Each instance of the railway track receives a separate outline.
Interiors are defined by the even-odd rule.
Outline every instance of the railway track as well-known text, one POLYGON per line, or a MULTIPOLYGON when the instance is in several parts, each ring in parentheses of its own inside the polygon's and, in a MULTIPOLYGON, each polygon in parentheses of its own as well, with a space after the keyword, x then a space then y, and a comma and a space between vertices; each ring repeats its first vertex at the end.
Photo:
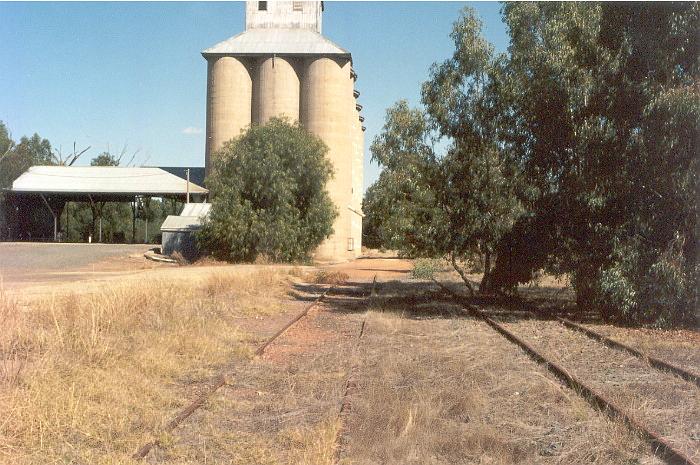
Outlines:
MULTIPOLYGON (((351 396, 357 386, 357 373, 359 369, 359 365, 356 361, 351 368, 346 382, 344 394, 341 403, 339 413, 339 426, 335 440, 335 447, 333 459, 334 464, 339 464, 343 451, 344 429, 351 407, 351 396)), ((366 327, 366 317, 361 322, 357 343, 355 347, 355 356, 362 342, 366 327)), ((369 295, 367 299, 367 307, 369 307, 376 292, 377 278, 375 274, 369 295)))
MULTIPOLYGON (((196 398, 186 407, 178 412, 164 427, 162 431, 167 433, 171 432, 197 410, 204 405, 211 396, 221 387, 228 384, 234 374, 231 370, 216 375, 209 384, 208 388, 196 398)), ((258 347, 254 353, 255 357, 263 355, 266 349, 277 339, 308 314, 310 310, 319 305, 328 294, 334 290, 336 286, 332 285, 281 328, 277 331, 258 347)), ((144 459, 155 446, 159 445, 159 440, 156 439, 143 445, 132 457, 137 460, 144 459)))
POLYGON ((612 348, 618 349, 629 353, 645 361, 651 366, 660 370, 669 372, 679 377, 700 387, 700 375, 689 371, 671 363, 665 361, 649 355, 641 351, 589 329, 582 325, 561 317, 557 317, 558 321, 568 328, 576 330, 584 334, 590 338, 600 342, 612 348))
POLYGON ((693 433, 688 435, 689 423, 700 422, 700 393, 697 388, 697 376, 668 363, 654 358, 567 320, 509 320, 503 317, 495 317, 468 303, 450 289, 436 281, 438 285, 458 301, 467 314, 481 319, 506 339, 520 348, 535 361, 544 366, 570 388, 580 394, 592 405, 641 435, 650 445, 653 453, 670 464, 699 464, 697 446, 693 447, 693 433), (638 401, 653 413, 640 418, 638 401), (676 418, 674 413, 680 410, 688 414, 689 418, 676 418))
MULTIPOLYGON (((612 348, 621 350, 633 355, 643 360, 654 368, 671 373, 700 387, 700 374, 692 372, 679 366, 661 359, 657 358, 635 348, 590 329, 583 325, 562 317, 555 316, 555 319, 568 328, 578 331, 592 339, 612 348)), ((536 306, 529 302, 519 299, 514 303, 518 307, 523 307, 526 311, 534 316, 540 314, 540 310, 536 306)))

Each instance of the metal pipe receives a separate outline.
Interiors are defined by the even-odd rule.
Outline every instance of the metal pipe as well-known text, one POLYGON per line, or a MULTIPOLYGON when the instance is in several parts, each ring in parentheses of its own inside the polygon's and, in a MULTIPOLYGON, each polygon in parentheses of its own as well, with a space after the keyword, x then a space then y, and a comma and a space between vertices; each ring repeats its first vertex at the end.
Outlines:
POLYGON ((186 197, 186 203, 189 204, 190 202, 190 168, 186 169, 187 180, 187 184, 186 191, 187 192, 186 197))

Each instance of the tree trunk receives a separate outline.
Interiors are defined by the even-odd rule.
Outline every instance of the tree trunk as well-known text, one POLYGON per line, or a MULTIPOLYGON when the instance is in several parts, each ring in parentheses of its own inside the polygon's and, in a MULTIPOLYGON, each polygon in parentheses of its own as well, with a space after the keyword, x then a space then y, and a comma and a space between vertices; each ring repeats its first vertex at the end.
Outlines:
POLYGON ((451 263, 453 267, 461 277, 469 291, 470 297, 474 296, 474 290, 472 285, 463 269, 457 264, 455 255, 453 252, 451 255, 451 263))
POLYGON ((491 270, 491 256, 490 251, 486 248, 483 258, 484 271, 483 276, 481 282, 479 286, 479 292, 482 293, 488 291, 490 282, 491 270))

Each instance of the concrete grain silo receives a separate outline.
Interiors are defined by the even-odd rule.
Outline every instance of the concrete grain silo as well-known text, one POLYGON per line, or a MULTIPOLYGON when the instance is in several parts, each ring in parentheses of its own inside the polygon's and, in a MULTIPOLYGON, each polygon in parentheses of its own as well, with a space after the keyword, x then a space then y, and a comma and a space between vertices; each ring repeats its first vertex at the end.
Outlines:
POLYGON ((246 31, 201 52, 208 64, 206 168, 211 169, 211 160, 217 150, 251 124, 263 124, 273 117, 286 117, 301 124, 324 141, 329 149, 328 155, 334 167, 334 176, 326 187, 339 212, 334 225, 334 233, 316 250, 315 258, 322 261, 339 261, 358 257, 361 252, 362 199, 364 151, 364 136, 354 83, 357 77, 352 67, 352 55, 321 35, 323 1, 247 1, 246 6, 246 31))
POLYGON ((210 170, 210 152, 221 147, 223 143, 240 134, 241 130, 251 125, 251 110, 253 86, 249 68, 242 60, 228 56, 223 56, 208 60, 207 99, 206 171, 210 170))

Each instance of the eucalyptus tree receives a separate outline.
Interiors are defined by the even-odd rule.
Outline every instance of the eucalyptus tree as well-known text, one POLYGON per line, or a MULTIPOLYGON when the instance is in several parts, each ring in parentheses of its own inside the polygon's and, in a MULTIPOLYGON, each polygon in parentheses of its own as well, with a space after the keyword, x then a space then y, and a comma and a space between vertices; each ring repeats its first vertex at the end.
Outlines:
POLYGON ((444 251, 466 283, 464 272, 457 264, 458 259, 466 260, 475 256, 480 257, 483 274, 480 290, 491 288, 491 273, 495 250, 502 237, 523 213, 522 202, 531 193, 522 182, 520 169, 500 137, 502 125, 507 121, 504 104, 507 82, 504 67, 506 56, 494 54, 493 46, 482 36, 482 23, 471 8, 464 8, 450 35, 455 48, 452 56, 443 62, 432 66, 429 79, 422 85, 422 99, 432 127, 448 147, 441 161, 442 183, 437 189, 449 226, 447 230, 449 239, 444 251))
POLYGON ((700 132, 698 78, 699 7, 696 3, 615 5, 591 3, 506 3, 502 12, 511 36, 507 74, 511 83, 506 114, 514 115, 513 124, 503 128, 503 140, 510 142, 529 183, 538 189, 536 199, 528 205, 530 213, 509 235, 500 256, 513 258, 502 262, 497 275, 519 280, 541 265, 571 274, 579 305, 601 310, 605 317, 662 324, 692 320, 697 303, 698 272, 697 251, 697 212, 698 178, 697 136, 700 132), (514 267, 526 272, 516 276, 507 272, 514 267))
POLYGON ((447 256, 459 261, 478 253, 486 266, 483 287, 506 290, 528 281, 540 269, 570 275, 580 307, 599 309, 606 318, 658 324, 693 323, 698 305, 698 190, 700 174, 697 143, 700 130, 699 66, 700 6, 696 3, 653 4, 547 3, 505 3, 502 12, 511 39, 507 53, 497 55, 480 33, 481 25, 471 9, 464 10, 452 29, 455 51, 447 61, 434 65, 421 93, 425 111, 416 111, 426 122, 405 131, 399 127, 407 121, 390 112, 383 132, 408 140, 440 140, 441 155, 404 143, 417 162, 405 153, 393 165, 382 160, 400 144, 373 144, 373 156, 385 167, 378 183, 370 191, 366 208, 398 212, 375 228, 408 254, 416 256, 447 256), (495 252, 497 263, 492 273, 489 264, 495 252))
POLYGON ((495 57, 492 48, 481 36, 481 23, 468 7, 454 26, 451 36, 455 44, 455 52, 451 58, 432 67, 430 79, 423 85, 423 99, 425 110, 410 109, 404 100, 387 111, 386 124, 371 146, 372 156, 383 168, 379 181, 372 189, 366 205, 370 215, 376 215, 378 210, 385 216, 382 226, 386 242, 411 257, 442 257, 448 259, 472 293, 473 287, 467 276, 472 261, 477 258, 484 272, 480 290, 489 288, 494 251, 503 234, 509 230, 522 211, 519 195, 526 194, 520 183, 519 169, 500 147, 494 119, 501 80, 500 57, 495 57))

